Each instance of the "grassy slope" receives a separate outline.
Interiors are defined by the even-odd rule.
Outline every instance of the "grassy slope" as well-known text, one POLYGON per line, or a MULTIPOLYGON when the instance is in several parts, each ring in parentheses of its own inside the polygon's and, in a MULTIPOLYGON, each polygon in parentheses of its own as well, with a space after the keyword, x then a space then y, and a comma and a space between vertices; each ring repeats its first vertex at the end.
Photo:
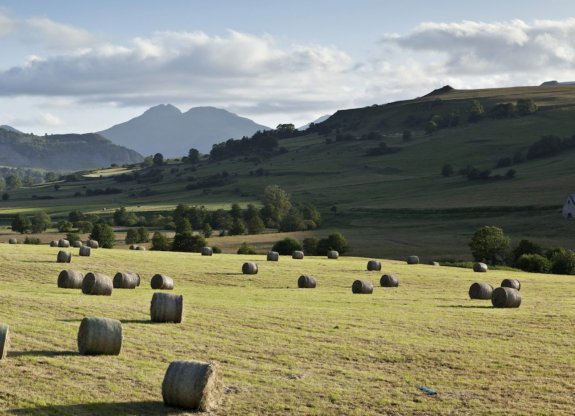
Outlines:
POLYGON ((351 295, 351 283, 360 277, 377 283, 381 274, 365 271, 366 258, 341 258, 337 261, 311 257, 300 261, 282 258, 279 263, 265 262, 263 256, 218 255, 210 258, 193 254, 96 250, 90 258, 74 257, 70 268, 114 274, 118 270, 133 270, 142 274, 143 286, 135 290, 115 290, 111 297, 88 297, 75 290, 57 289, 56 278, 63 265, 55 263, 56 248, 0 245, 0 259, 4 270, 0 283, 0 321, 9 324, 13 341, 7 359, 1 363, 4 378, 0 389, 0 412, 19 415, 84 415, 95 414, 140 415, 172 414, 161 405, 161 382, 169 361, 180 359, 216 360, 222 363, 227 393, 217 415, 287 414, 333 415, 460 414, 574 414, 572 395, 575 386, 569 376, 575 369, 572 327, 575 317, 574 285, 570 277, 492 271, 479 275, 467 270, 383 261, 383 272, 398 273, 401 283, 398 289, 375 288, 374 295, 351 295), (83 316, 102 316, 123 320, 124 342, 120 357, 83 357, 76 354, 76 333, 83 316), (182 324, 149 324, 149 302, 153 292, 148 286, 151 275, 160 271, 175 278, 176 292, 185 296, 186 319, 182 324), (488 302, 467 300, 468 286, 478 279, 496 285, 506 276, 522 280, 523 306, 513 310, 493 310, 488 302), (316 290, 298 290, 296 282, 301 272, 315 276, 320 284, 316 290), (258 261, 261 273, 250 277, 239 274, 243 260, 258 261), (423 385, 438 391, 438 397, 426 396, 417 389, 423 385))
MULTIPOLYGON (((413 252, 430 257, 464 258, 469 256, 466 245, 474 230, 485 224, 502 226, 514 239, 531 238, 548 245, 569 245, 573 225, 564 221, 558 212, 567 194, 572 193, 575 175, 571 165, 575 151, 513 166, 517 173, 516 179, 496 182, 473 182, 460 177, 444 178, 439 175, 443 163, 452 163, 457 169, 469 164, 482 169, 492 169, 498 159, 526 149, 544 134, 554 134, 564 137, 574 134, 572 121, 575 114, 575 88, 571 86, 550 86, 452 92, 439 96, 339 112, 327 122, 358 135, 374 130, 385 133, 387 145, 403 147, 402 151, 391 155, 365 156, 366 150, 378 146, 375 141, 359 141, 326 145, 324 136, 310 135, 281 142, 290 152, 256 164, 239 159, 203 165, 194 173, 185 165, 164 167, 164 180, 157 184, 116 183, 105 173, 74 183, 67 183, 56 193, 51 186, 13 192, 10 202, 0 202, 0 212, 10 215, 31 206, 45 208, 57 214, 64 214, 73 209, 104 212, 122 205, 141 210, 169 209, 179 202, 225 208, 232 202, 257 203, 266 184, 276 183, 288 190, 296 201, 312 201, 323 211, 327 228, 342 230, 350 239, 356 254, 402 257, 413 252), (405 119, 411 114, 426 119, 433 114, 448 114, 456 109, 465 120, 472 99, 477 98, 488 108, 498 102, 514 101, 521 97, 534 98, 541 110, 532 116, 503 120, 486 120, 480 123, 441 130, 429 137, 416 130, 413 142, 405 144, 401 139, 405 119), (187 176, 205 177, 225 171, 234 179, 233 183, 205 194, 202 190, 186 191, 187 176), (124 188, 123 194, 97 197, 73 197, 74 192, 90 188, 104 188, 109 186, 124 188), (150 188, 155 195, 133 198, 128 195, 150 188), (269 176, 250 176, 249 171, 264 168, 269 176), (31 200, 32 195, 57 197, 53 200, 31 200), (339 209, 335 215, 328 210, 335 205, 339 209)), ((507 168, 493 171, 503 175, 507 168)))

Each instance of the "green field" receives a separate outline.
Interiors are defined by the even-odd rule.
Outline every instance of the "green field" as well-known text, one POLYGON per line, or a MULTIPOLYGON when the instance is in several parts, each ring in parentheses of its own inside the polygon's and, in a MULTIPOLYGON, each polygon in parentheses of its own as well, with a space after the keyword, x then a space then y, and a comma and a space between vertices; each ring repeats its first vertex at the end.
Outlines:
POLYGON ((224 373, 225 394, 216 415, 481 415, 574 415, 575 341, 572 328, 575 321, 575 282, 572 277, 497 271, 479 274, 466 269, 414 265, 384 260, 382 272, 366 272, 366 258, 347 257, 336 260, 309 258, 298 260, 282 257, 278 263, 266 262, 263 256, 216 255, 209 257, 185 253, 94 249, 92 257, 73 257, 70 266, 54 262, 58 249, 42 246, 0 244, 0 322, 10 325, 12 341, 7 358, 1 362, 0 413, 11 415, 139 415, 184 414, 161 404, 161 382, 170 361, 186 359, 220 362, 224 373), (112 276, 118 271, 135 271, 142 275, 142 286, 134 290, 115 289, 111 297, 85 296, 78 290, 57 289, 56 279, 63 268, 102 272, 112 276), (76 335, 83 316, 101 316, 123 321, 124 340, 121 355, 92 357, 77 355, 76 335), (184 295, 185 319, 183 324, 153 324, 149 323, 150 277, 161 271, 175 280, 175 293, 184 295), (473 281, 485 281, 495 286, 505 277, 521 279, 523 303, 519 309, 492 309, 489 301, 469 301, 467 291, 473 281), (373 295, 352 295, 350 286, 355 279, 369 279, 376 286, 373 295), (377 288, 381 273, 397 273, 401 281, 398 289, 377 288), (297 289, 297 278, 305 272, 318 280, 317 289, 297 289), (260 273, 252 277, 240 274, 242 262, 250 260, 259 263, 260 273), (430 397, 418 389, 423 385, 439 393, 430 397))

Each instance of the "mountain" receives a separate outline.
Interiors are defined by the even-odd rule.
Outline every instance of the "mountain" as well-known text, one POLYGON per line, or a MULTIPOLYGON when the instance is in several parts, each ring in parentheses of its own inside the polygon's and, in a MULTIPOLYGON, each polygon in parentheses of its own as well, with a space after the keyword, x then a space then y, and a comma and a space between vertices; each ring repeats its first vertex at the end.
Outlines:
POLYGON ((22 133, 22 132, 8 125, 0 125, 0 129, 3 129, 9 131, 18 133, 22 133))
POLYGON ((144 155, 150 155, 160 152, 166 157, 181 157, 187 155, 190 148, 196 148, 202 153, 209 153, 213 144, 232 138, 238 139, 244 136, 250 136, 259 130, 269 130, 270 128, 256 123, 251 120, 237 115, 222 109, 211 107, 195 107, 183 113, 175 106, 169 104, 152 107, 139 116, 98 133, 118 144, 134 149, 144 155))
POLYGON ((2 128, 0 132, 0 165, 14 167, 29 167, 56 170, 81 170, 102 167, 107 167, 113 164, 128 164, 140 162, 144 159, 139 153, 121 146, 115 145, 109 140, 97 134, 70 134, 38 136, 12 131, 2 128))
POLYGON ((312 123, 314 124, 318 124, 326 120, 331 117, 331 114, 327 114, 320 117, 313 121, 302 126, 297 128, 297 130, 304 130, 308 128, 312 123))

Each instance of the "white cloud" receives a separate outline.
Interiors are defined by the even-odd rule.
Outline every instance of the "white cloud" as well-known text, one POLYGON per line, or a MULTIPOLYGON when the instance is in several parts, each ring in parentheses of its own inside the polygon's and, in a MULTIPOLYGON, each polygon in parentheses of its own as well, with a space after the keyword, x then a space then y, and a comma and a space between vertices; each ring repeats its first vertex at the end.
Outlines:
POLYGON ((58 23, 46 18, 31 18, 20 23, 21 32, 24 39, 28 39, 34 42, 43 44, 50 49, 64 49, 84 47, 88 45, 93 45, 95 41, 95 37, 87 31, 68 25, 58 23))
POLYGON ((15 27, 15 25, 13 21, 9 17, 5 15, 0 12, 0 38, 4 37, 10 34, 14 31, 15 27))

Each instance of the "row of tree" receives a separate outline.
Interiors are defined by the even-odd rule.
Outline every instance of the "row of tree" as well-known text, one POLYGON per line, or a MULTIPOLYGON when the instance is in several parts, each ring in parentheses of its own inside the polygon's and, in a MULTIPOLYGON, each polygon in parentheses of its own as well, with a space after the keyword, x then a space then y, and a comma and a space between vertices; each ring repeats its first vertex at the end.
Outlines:
POLYGON ((506 265, 519 268, 529 272, 564 274, 575 274, 575 252, 562 247, 547 249, 531 241, 523 239, 512 249, 510 237, 506 236, 501 228, 494 226, 485 226, 475 232, 469 244, 474 260, 496 265, 506 265))

